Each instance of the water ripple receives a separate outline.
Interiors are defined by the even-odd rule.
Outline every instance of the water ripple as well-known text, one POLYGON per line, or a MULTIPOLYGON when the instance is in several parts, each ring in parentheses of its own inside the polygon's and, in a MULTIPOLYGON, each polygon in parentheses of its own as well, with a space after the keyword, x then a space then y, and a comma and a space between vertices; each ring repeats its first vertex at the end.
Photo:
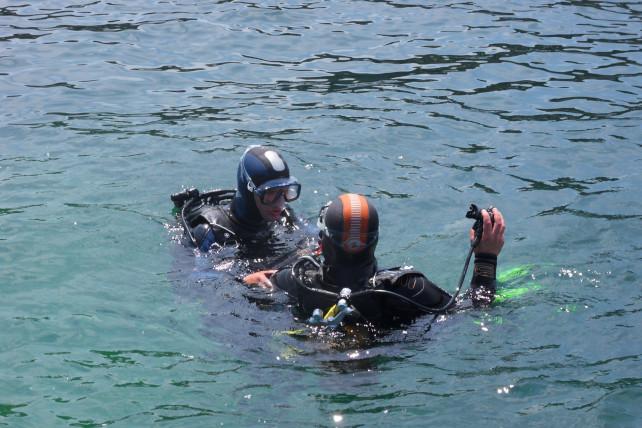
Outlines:
POLYGON ((537 216, 546 216, 564 214, 570 214, 574 216, 585 218, 593 218, 604 219, 614 221, 632 219, 642 219, 642 214, 600 214, 577 209, 570 208, 566 205, 552 208, 538 213, 537 216))
POLYGON ((543 420, 590 426, 605 421, 620 426, 639 419, 638 349, 640 252, 640 134, 642 83, 642 11, 635 1, 435 2, 396 0, 361 2, 326 1, 88 2, 26 2, 0 6, 0 97, 0 180, 3 190, 0 282, 6 292, 3 310, 10 325, 2 347, 2 424, 44 426, 54 421, 71 426, 181 424, 360 426, 386 416, 410 427, 425 422, 506 424, 505 415, 519 416, 526 425, 541 425, 543 420), (232 279, 268 261, 264 255, 234 265, 232 252, 205 257, 179 245, 181 232, 172 221, 167 195, 184 186, 233 185, 235 165, 247 144, 270 144, 282 150, 306 190, 294 208, 311 218, 337 192, 357 191, 371 196, 381 213, 380 266, 412 263, 446 285, 458 267, 467 227, 460 212, 472 201, 500 206, 510 224, 501 263, 554 263, 510 283, 516 290, 537 284, 537 291, 481 311, 463 311, 433 325, 423 318, 405 330, 352 336, 309 332, 285 296, 244 290, 232 279))

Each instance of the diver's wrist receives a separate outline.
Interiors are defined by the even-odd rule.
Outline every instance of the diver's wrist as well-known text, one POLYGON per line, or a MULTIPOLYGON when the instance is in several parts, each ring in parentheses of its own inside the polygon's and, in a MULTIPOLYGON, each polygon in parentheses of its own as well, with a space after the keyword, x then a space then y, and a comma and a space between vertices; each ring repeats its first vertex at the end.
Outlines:
POLYGON ((475 254, 474 269, 474 276, 492 279, 495 279, 496 277, 497 255, 490 253, 479 253, 475 254))

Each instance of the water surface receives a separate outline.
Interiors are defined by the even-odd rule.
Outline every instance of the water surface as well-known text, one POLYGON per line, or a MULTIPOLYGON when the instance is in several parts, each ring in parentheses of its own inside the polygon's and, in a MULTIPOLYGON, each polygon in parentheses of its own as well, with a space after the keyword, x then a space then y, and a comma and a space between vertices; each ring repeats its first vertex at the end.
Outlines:
POLYGON ((640 157, 642 78, 642 6, 632 1, 497 2, 337 1, 139 1, 4 2, 0 9, 0 231, 1 341, 0 425, 11 426, 389 426, 462 425, 639 426, 641 418, 641 226, 640 157), (311 220, 322 204, 345 190, 369 195, 380 212, 382 234, 378 254, 381 266, 413 265, 452 292, 465 256, 468 221, 463 217, 470 202, 500 206, 509 224, 500 268, 530 264, 527 274, 503 285, 509 290, 537 283, 524 294, 485 310, 468 310, 430 324, 430 317, 364 342, 357 337, 284 333, 305 327, 289 311, 285 297, 248 290, 214 269, 216 262, 179 245, 168 195, 184 187, 233 187, 237 160, 249 144, 271 144, 283 153, 305 190, 293 208, 311 220))

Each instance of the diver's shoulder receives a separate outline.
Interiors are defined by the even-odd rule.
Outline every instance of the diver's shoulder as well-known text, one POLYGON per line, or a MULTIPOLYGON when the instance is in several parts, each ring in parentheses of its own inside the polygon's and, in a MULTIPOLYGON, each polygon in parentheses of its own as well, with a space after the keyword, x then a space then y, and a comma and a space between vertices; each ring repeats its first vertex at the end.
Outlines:
POLYGON ((377 288, 395 285, 396 283, 409 276, 415 276, 426 277, 423 273, 415 269, 411 266, 398 266, 389 268, 378 270, 370 280, 370 286, 377 288))

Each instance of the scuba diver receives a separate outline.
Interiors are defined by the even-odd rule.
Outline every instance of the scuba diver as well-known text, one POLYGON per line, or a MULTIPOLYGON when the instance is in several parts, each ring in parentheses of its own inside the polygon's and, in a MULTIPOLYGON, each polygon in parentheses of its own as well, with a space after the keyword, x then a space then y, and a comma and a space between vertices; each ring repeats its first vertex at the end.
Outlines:
POLYGON ((295 177, 291 176, 287 163, 275 149, 263 146, 250 146, 243 154, 238 165, 236 190, 217 190, 201 193, 196 189, 190 189, 171 195, 171 199, 179 213, 179 218, 191 243, 203 252, 230 244, 247 244, 264 242, 273 235, 275 227, 279 224, 291 228, 295 227, 296 219, 293 212, 287 203, 295 200, 300 196, 301 186, 295 177))
POLYGON ((406 323, 425 313, 437 314, 445 313, 453 309, 467 270, 471 255, 475 254, 473 275, 468 295, 475 305, 491 303, 495 295, 497 257, 503 248, 505 227, 503 217, 498 209, 479 210, 474 204, 466 216, 477 220, 470 232, 471 247, 455 294, 451 295, 432 282, 421 272, 407 268, 398 268, 378 270, 375 250, 378 240, 379 219, 375 208, 365 196, 354 194, 343 194, 322 208, 319 215, 320 257, 302 256, 291 267, 256 272, 243 278, 246 284, 269 288, 278 287, 295 299, 304 317, 310 316, 308 323, 320 325, 339 325, 343 320, 364 321, 373 325, 406 323))

